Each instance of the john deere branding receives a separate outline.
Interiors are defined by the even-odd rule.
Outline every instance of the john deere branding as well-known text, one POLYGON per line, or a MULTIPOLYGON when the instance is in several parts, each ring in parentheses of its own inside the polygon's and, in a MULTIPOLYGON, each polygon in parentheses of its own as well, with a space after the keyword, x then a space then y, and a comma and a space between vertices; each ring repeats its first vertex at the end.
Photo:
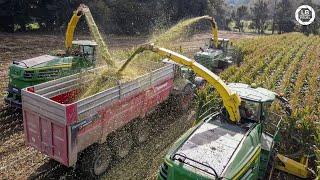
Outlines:
POLYGON ((315 17, 315 12, 313 8, 311 6, 307 5, 302 5, 298 7, 295 13, 295 16, 296 20, 300 23, 298 24, 304 25, 308 25, 312 23, 314 21, 315 17))

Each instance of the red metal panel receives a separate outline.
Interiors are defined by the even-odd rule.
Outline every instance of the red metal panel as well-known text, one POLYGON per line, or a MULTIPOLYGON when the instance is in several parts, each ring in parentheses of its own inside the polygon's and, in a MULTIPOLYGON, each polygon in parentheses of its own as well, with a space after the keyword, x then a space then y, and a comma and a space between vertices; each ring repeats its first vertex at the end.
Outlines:
POLYGON ((68 145, 67 130, 66 126, 62 124, 58 124, 57 122, 45 117, 41 116, 34 112, 26 108, 23 109, 24 115, 24 121, 26 138, 26 142, 33 147, 49 156, 54 159, 67 166, 68 166, 68 148, 67 150, 68 145))
POLYGON ((28 86, 27 91, 34 93, 34 87, 32 86, 30 87, 29 88, 28 86))
POLYGON ((77 106, 74 102, 73 104, 70 104, 66 106, 66 121, 67 125, 69 125, 75 122, 77 122, 78 115, 77 112, 77 106))
POLYGON ((36 148, 37 149, 41 150, 41 146, 40 127, 40 123, 39 118, 36 114, 24 109, 24 118, 25 130, 26 140, 27 144, 28 144, 36 148))
POLYGON ((52 150, 54 159, 59 160, 57 161, 64 163, 62 164, 68 165, 68 145, 67 130, 65 126, 57 124, 53 124, 52 122, 52 136, 53 134, 52 141, 52 150))
POLYGON ((46 118, 40 117, 41 136, 41 148, 42 152, 43 152, 48 155, 51 156, 53 155, 52 148, 52 134, 51 121, 46 118))
POLYGON ((173 87, 173 79, 169 79, 167 82, 163 83, 158 86, 155 87, 157 91, 158 95, 158 102, 160 102, 160 103, 166 100, 170 94, 171 90, 173 87))
MULTIPOLYGON (((74 149, 68 149, 68 140, 67 127, 69 127, 77 122, 77 107, 75 103, 65 105, 66 109, 66 125, 56 123, 57 122, 43 116, 39 117, 36 112, 29 111, 28 109, 24 109, 26 135, 27 143, 58 161, 67 166, 69 165, 68 156, 68 151, 72 153, 71 157, 80 150, 90 145, 98 140, 102 137, 106 137, 109 133, 121 127, 127 123, 151 110, 157 105, 167 99, 173 86, 173 79, 169 78, 148 89, 129 96, 102 108, 96 113, 98 113, 97 117, 84 126, 79 128, 75 135, 72 139, 76 139, 74 149)), ((76 97, 77 91, 73 91, 56 96, 51 99, 61 103, 68 103, 76 97)))
POLYGON ((160 83, 151 89, 150 88, 147 92, 146 90, 146 96, 144 106, 143 108, 145 113, 146 113, 156 106, 162 102, 167 99, 173 86, 173 79, 168 79, 160 83))
POLYGON ((50 99, 54 101, 58 102, 62 104, 67 104, 73 102, 78 96, 80 92, 80 90, 78 89, 76 89, 62 94, 60 94, 51 98, 50 99))
POLYGON ((155 89, 153 88, 150 89, 145 92, 146 96, 144 103, 144 111, 147 112, 152 109, 152 106, 153 108, 156 104, 157 106, 158 95, 155 91, 155 89))

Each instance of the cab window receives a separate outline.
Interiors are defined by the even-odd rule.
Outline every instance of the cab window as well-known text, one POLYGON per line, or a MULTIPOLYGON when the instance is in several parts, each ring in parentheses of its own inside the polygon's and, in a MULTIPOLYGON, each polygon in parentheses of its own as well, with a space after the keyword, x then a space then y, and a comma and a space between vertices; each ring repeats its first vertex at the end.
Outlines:
POLYGON ((92 61, 94 60, 94 47, 92 46, 83 46, 82 49, 82 53, 85 58, 92 61))
POLYGON ((239 108, 240 112, 240 114, 241 118, 245 121, 251 121, 258 122, 260 119, 260 104, 261 103, 247 100, 241 100, 241 104, 239 108))
POLYGON ((273 103, 269 102, 265 102, 264 104, 263 102, 262 109, 263 109, 261 115, 262 119, 264 120, 268 120, 268 116, 269 117, 271 116, 270 111, 271 113, 271 104, 273 103))
POLYGON ((83 54, 88 55, 92 55, 93 53, 93 47, 89 46, 83 46, 83 54))

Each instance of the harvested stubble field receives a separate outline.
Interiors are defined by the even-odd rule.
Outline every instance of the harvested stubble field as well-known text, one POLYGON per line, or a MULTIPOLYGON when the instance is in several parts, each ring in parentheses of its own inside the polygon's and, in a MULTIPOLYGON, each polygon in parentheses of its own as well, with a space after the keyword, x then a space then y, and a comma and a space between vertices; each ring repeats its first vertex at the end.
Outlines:
MULTIPOLYGON (((70 169, 63 167, 37 151, 24 145, 24 140, 22 120, 21 114, 14 110, 7 109, 1 99, 0 104, 1 109, 0 112, 0 145, 0 179, 21 179, 34 178, 39 179, 58 178, 79 179, 82 175, 70 169)), ((156 118, 163 119, 166 123, 159 124, 160 128, 155 130, 156 131, 144 145, 134 148, 129 156, 124 160, 115 164, 103 179, 126 178, 134 179, 151 178, 155 176, 158 166, 161 162, 162 157, 171 143, 190 127, 191 118, 185 118, 194 113, 190 112, 173 122, 173 118, 168 115, 156 115, 156 118)), ((0 40, 2 43, 0 46, 0 91, 1 93, 0 98, 3 99, 7 85, 7 72, 9 64, 14 60, 21 60, 34 57, 48 53, 53 50, 63 49, 63 45, 64 35, 32 34, 0 34, 0 40)), ((109 36, 106 38, 112 55, 116 57, 118 52, 130 50, 134 46, 144 43, 148 40, 148 37, 127 37, 109 36)), ((181 46, 183 50, 189 57, 203 45, 211 36, 208 32, 201 34, 196 34, 186 40, 174 44, 181 46)), ((225 31, 220 31, 220 37, 235 39, 241 39, 253 36, 248 34, 243 34, 225 31)), ((88 35, 81 35, 78 39, 85 39, 89 37, 88 35)))

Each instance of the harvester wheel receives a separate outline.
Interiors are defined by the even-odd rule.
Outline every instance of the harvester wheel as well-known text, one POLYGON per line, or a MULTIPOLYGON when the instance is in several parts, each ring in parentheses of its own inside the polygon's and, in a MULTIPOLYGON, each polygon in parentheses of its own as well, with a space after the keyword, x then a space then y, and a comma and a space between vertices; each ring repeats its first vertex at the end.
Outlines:
POLYGON ((121 159, 128 155, 134 143, 133 144, 133 140, 130 131, 126 128, 121 130, 117 132, 116 132, 115 136, 111 139, 112 148, 115 153, 116 157, 119 159, 121 159))
POLYGON ((84 173, 91 178, 97 178, 101 176, 108 168, 111 164, 112 160, 112 152, 110 148, 110 146, 109 148, 105 142, 104 144, 94 145, 85 150, 83 154, 82 153, 81 158, 79 162, 79 169, 84 173))
POLYGON ((137 120, 133 125, 132 132, 134 140, 134 141, 136 144, 140 144, 146 141, 147 141, 148 138, 150 134, 151 130, 151 123, 147 120, 149 119, 145 118, 143 119, 137 119, 137 120))

